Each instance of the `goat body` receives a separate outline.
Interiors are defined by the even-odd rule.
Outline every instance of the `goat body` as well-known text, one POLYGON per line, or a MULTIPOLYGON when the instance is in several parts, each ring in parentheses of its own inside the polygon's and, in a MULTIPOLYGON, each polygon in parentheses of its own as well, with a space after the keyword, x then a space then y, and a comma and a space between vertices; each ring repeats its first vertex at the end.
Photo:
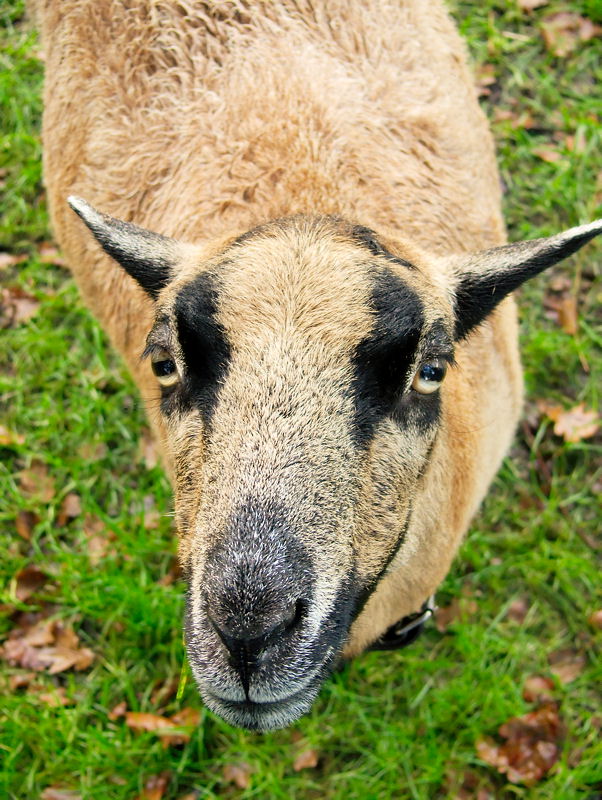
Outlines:
POLYGON ((54 231, 84 298, 124 358, 145 397, 157 393, 157 379, 140 356, 146 342, 164 381, 161 410, 148 409, 175 490, 182 559, 192 577, 187 627, 191 664, 208 705, 236 724, 264 728, 286 724, 307 709, 338 653, 353 657, 432 594, 447 572, 458 545, 510 443, 520 411, 522 394, 515 305, 506 295, 523 280, 574 250, 601 230, 590 225, 547 241, 491 250, 505 241, 491 134, 476 99, 465 49, 442 4, 420 0, 304 1, 37 0, 46 58, 44 133, 46 183, 54 231), (97 213, 79 199, 72 203, 101 244, 100 248, 65 201, 69 194, 84 197, 108 215, 163 234, 160 238, 97 213), (443 371, 442 360, 454 363, 435 398, 421 389, 443 371), (235 669, 226 666, 224 651, 247 653, 235 669), (208 676, 211 668, 224 673, 217 687, 208 676), (271 674, 266 653, 273 651, 276 666, 271 674))

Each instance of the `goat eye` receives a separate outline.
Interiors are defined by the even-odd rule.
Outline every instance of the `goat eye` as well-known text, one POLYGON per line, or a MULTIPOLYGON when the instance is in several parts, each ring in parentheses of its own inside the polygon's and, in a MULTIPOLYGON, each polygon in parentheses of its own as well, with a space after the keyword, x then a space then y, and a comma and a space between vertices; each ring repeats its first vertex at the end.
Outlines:
POLYGON ((422 394, 429 394, 435 392, 440 386, 445 376, 447 367, 446 363, 441 359, 433 359, 433 360, 423 363, 415 375, 412 384, 412 388, 416 391, 422 394))
POLYGON ((179 380, 179 376, 175 362, 168 351, 164 350, 160 350, 152 354, 151 359, 152 369, 160 384, 165 387, 169 387, 174 385, 179 380))

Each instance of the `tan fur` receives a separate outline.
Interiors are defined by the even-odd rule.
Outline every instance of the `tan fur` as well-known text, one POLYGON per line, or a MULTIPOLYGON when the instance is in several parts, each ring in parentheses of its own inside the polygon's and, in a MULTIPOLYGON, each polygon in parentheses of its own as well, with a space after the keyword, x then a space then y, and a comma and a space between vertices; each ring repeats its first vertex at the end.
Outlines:
MULTIPOLYGON (((64 201, 69 193, 80 195, 105 212, 200 247, 160 299, 165 304, 195 273, 198 263, 210 264, 239 233, 268 220, 294 214, 332 214, 376 228, 391 251, 418 265, 417 276, 403 274, 432 310, 451 320, 449 277, 438 257, 490 247, 505 241, 491 136, 477 103, 463 45, 440 2, 385 0, 263 3, 137 0, 38 0, 46 58, 44 135, 46 180, 54 230, 85 299, 125 359, 145 398, 157 394, 149 365, 138 360, 153 319, 153 304, 129 276, 100 250, 64 201)), ((353 626, 344 654, 357 654, 391 624, 419 607, 444 578, 460 541, 510 443, 521 406, 521 381, 514 302, 506 299, 488 321, 457 347, 457 367, 450 370, 442 390, 443 420, 427 470, 409 496, 399 497, 399 514, 414 509, 404 546, 353 626)), ((315 351, 316 372, 306 377, 317 382, 338 376, 345 359, 370 328, 368 288, 358 266, 358 251, 335 224, 318 244, 307 231, 294 229, 299 251, 312 257, 303 269, 287 256, 288 235, 269 234, 244 244, 244 260, 230 272, 220 319, 248 366, 262 341, 279 329, 294 284, 290 313, 299 338, 315 351), (272 285, 279 317, 271 323, 261 283, 272 285)), ((200 490, 207 508, 220 509, 219 499, 240 490, 229 483, 185 489, 177 482, 192 460, 205 461, 204 445, 191 434, 201 422, 190 417, 167 430, 151 410, 175 485, 184 560, 195 550, 200 490)), ((240 405, 242 371, 232 409, 214 446, 240 460, 254 440, 242 423, 256 412, 240 405)), ((389 453, 385 430, 375 443, 358 513, 367 519, 375 513, 370 492, 375 475, 400 454, 389 453)), ((369 544, 355 543, 367 567, 372 556, 369 544)), ((329 419, 329 408, 313 409, 318 423, 329 419)), ((322 566, 326 573, 335 554, 327 553, 322 566)), ((378 528, 387 536, 386 518, 378 528)))

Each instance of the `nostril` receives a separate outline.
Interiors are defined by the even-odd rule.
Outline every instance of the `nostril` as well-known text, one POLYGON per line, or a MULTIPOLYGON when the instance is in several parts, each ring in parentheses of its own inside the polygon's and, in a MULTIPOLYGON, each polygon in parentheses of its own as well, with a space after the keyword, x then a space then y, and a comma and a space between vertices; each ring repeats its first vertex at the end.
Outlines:
POLYGON ((220 620, 208 613, 209 621, 224 645, 232 654, 238 653, 242 647, 248 655, 257 654, 263 649, 276 642, 281 636, 290 634, 299 627, 306 613, 307 605, 304 600, 298 600, 282 608, 279 613, 273 613, 262 619, 253 618, 245 624, 239 620, 220 620))

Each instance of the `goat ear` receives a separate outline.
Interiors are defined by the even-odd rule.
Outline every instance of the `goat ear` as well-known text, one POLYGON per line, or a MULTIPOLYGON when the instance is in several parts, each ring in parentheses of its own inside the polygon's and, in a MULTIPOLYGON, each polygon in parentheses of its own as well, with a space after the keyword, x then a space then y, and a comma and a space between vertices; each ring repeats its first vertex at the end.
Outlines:
POLYGON ((181 247, 176 240, 147 230, 131 223, 119 220, 96 210, 80 197, 70 196, 67 200, 70 206, 82 219, 106 253, 119 263, 140 285, 155 300, 161 290, 169 283, 175 268, 181 259, 181 247))
POLYGON ((550 237, 515 243, 455 258, 451 264, 455 296, 456 324, 455 339, 462 339, 490 313, 503 298, 528 279, 569 256, 594 237, 602 232, 602 219, 592 223, 580 226, 550 237))

